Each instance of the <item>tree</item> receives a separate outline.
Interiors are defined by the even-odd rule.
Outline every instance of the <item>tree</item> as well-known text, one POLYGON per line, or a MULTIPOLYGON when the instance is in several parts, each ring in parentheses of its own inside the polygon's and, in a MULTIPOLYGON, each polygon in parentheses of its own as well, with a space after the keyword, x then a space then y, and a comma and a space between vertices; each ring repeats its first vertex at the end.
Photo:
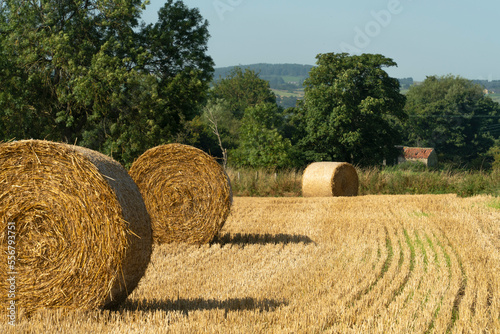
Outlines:
POLYGON ((57 0, 37 1, 5 0, 0 6, 0 91, 0 123, 5 130, 2 139, 19 138, 43 138, 60 141, 75 142, 111 155, 122 162, 129 163, 147 148, 183 137, 185 123, 199 113, 200 104, 204 101, 213 70, 213 61, 205 54, 208 37, 207 22, 203 21, 197 9, 189 9, 180 1, 167 1, 159 13, 157 24, 139 26, 138 20, 145 5, 139 0, 79 0, 63 1, 57 0))
POLYGON ((494 171, 496 171, 500 172, 500 143, 497 143, 489 149, 488 153, 492 158, 492 167, 494 171))
POLYGON ((311 160, 306 158, 305 150, 307 150, 303 145, 307 135, 305 117, 305 110, 301 107, 291 107, 283 110, 283 129, 282 131, 283 137, 288 139, 291 143, 291 147, 288 151, 288 155, 290 164, 290 167, 301 168, 306 166, 311 160))
POLYGON ((73 141, 80 135, 88 118, 104 110, 103 104, 108 105, 116 95, 114 88, 116 83, 131 80, 135 73, 126 70, 124 65, 125 59, 115 56, 124 52, 124 41, 131 37, 139 15, 141 3, 137 0, 124 1, 121 6, 106 6, 103 0, 71 1, 54 1, 33 2, 8 0, 2 3, 1 14, 2 54, 9 61, 2 64, 0 83, 5 93, 1 101, 6 121, 18 118, 26 121, 21 126, 13 128, 15 136, 28 137, 32 134, 36 137, 73 141))
POLYGON ((214 64, 212 58, 206 54, 209 35, 208 30, 208 22, 202 18, 198 9, 190 9, 181 1, 168 0, 158 12, 158 23, 142 26, 136 37, 135 46, 140 50, 145 50, 146 54, 133 58, 134 63, 140 64, 139 71, 146 74, 149 80, 154 78, 154 82, 144 83, 150 88, 140 94, 135 94, 137 105, 141 105, 137 112, 129 114, 130 118, 123 121, 123 129, 118 128, 112 134, 107 151, 119 150, 124 148, 130 152, 132 148, 136 148, 134 153, 122 160, 130 161, 141 152, 150 147, 170 142, 189 142, 189 121, 201 113, 202 107, 206 100, 214 64), (155 99, 154 103, 149 103, 150 98, 155 99))
POLYGON ((222 158, 223 162, 225 161, 224 150, 228 151, 237 147, 239 135, 238 133, 241 121, 235 118, 230 109, 229 104, 222 100, 209 100, 205 106, 201 115, 194 118, 189 124, 188 128, 190 132, 190 139, 189 144, 197 147, 207 152, 213 156, 222 158))
POLYGON ((185 122, 200 114, 201 107, 206 100, 210 82, 212 81, 213 68, 214 64, 212 58, 206 54, 209 35, 208 30, 208 22, 202 18, 198 9, 189 9, 180 1, 168 0, 158 13, 159 19, 156 24, 143 27, 140 34, 141 38, 141 46, 149 52, 151 56, 145 64, 144 68, 148 73, 157 77, 159 82, 159 89, 158 93, 161 100, 157 110, 155 110, 160 131, 156 135, 159 139, 169 137, 173 140, 172 135, 181 130, 185 122))
POLYGON ((212 100, 220 99, 225 100, 231 110, 234 114, 236 118, 241 119, 246 108, 255 106, 261 103, 271 103, 276 104, 276 96, 271 90, 268 82, 260 78, 255 71, 246 68, 244 72, 241 68, 237 67, 231 71, 229 75, 222 79, 216 81, 210 95, 212 100))
POLYGON ((442 158, 460 163, 470 162, 486 152, 493 144, 493 137, 487 132, 487 127, 497 120, 492 117, 500 115, 499 105, 483 94, 483 87, 463 78, 449 75, 444 77, 428 76, 422 84, 412 86, 407 94, 407 102, 405 109, 409 116, 405 128, 407 143, 411 145, 434 147, 442 158))
POLYGON ((233 150, 230 155, 230 161, 237 166, 248 166, 256 168, 281 168, 286 167, 289 161, 288 156, 288 152, 291 148, 291 144, 290 140, 283 137, 279 130, 283 124, 283 119, 279 113, 278 105, 271 103, 260 103, 245 110, 244 115, 241 121, 240 134, 240 144, 237 149, 233 150))
POLYGON ((399 91, 399 83, 397 79, 391 78, 382 68, 397 65, 394 61, 381 55, 364 54, 359 56, 351 56, 345 53, 328 53, 317 55, 317 66, 311 70, 309 78, 304 82, 305 90, 304 99, 300 102, 298 116, 304 124, 304 138, 299 142, 306 161, 319 161, 323 160, 344 161, 365 165, 381 163, 385 157, 389 159, 397 154, 393 146, 400 143, 400 137, 394 125, 396 121, 406 118, 403 110, 405 98, 399 91))
POLYGON ((282 117, 281 109, 277 107, 275 95, 270 88, 268 82, 260 78, 257 73, 252 70, 235 67, 225 78, 217 80, 209 94, 209 100, 202 117, 191 122, 191 126, 196 127, 198 132, 203 134, 193 145, 205 148, 210 147, 210 151, 219 156, 223 153, 217 147, 218 138, 212 134, 204 136, 212 125, 211 117, 207 117, 210 113, 217 121, 222 146, 228 150, 228 161, 233 164, 242 165, 249 165, 245 156, 235 157, 246 149, 239 149, 243 138, 246 146, 251 141, 250 134, 255 123, 251 123, 249 114, 254 111, 249 111, 247 117, 247 109, 265 105, 268 111, 276 112, 276 117, 282 117), (242 121, 246 116, 245 122, 242 121))

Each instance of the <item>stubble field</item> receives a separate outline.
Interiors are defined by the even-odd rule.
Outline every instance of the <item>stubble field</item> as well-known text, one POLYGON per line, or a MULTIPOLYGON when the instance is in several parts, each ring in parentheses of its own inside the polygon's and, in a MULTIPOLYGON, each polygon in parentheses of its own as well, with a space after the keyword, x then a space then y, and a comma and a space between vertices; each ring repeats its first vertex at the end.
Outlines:
MULTIPOLYGON (((155 248, 150 266, 137 288, 118 311, 75 312, 68 315, 57 311, 44 311, 17 323, 16 332, 87 333, 406 333, 500 333, 500 204, 498 198, 483 196, 460 198, 453 195, 370 195, 348 198, 235 198, 230 216, 217 240, 210 245, 190 246, 183 244, 162 245, 155 248)), ((1 323, 0 332, 10 327, 1 323)))

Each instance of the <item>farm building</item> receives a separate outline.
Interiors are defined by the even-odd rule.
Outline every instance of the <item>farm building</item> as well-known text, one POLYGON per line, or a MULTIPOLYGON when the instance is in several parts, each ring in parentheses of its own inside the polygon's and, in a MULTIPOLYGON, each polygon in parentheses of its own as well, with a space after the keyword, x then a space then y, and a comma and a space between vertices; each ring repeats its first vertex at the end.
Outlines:
POLYGON ((437 155, 434 148, 430 148, 410 147, 401 146, 400 149, 401 149, 401 153, 398 158, 398 164, 408 161, 419 161, 424 163, 428 167, 432 167, 437 165, 437 155))

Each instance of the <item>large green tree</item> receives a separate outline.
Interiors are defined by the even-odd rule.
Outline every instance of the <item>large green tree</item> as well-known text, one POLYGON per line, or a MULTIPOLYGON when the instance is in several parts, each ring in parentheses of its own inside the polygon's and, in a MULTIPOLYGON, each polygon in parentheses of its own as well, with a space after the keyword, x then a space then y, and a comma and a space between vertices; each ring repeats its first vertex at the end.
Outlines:
POLYGON ((184 140, 179 136, 174 139, 173 134, 184 136, 183 132, 187 121, 200 114, 201 108, 204 104, 212 77, 214 64, 212 58, 206 54, 209 35, 208 30, 208 22, 204 20, 197 9, 190 9, 181 1, 168 0, 158 13, 159 19, 157 23, 146 26, 141 30, 141 46, 149 51, 150 57, 144 67, 147 72, 157 78, 159 85, 158 94, 161 100, 154 112, 158 131, 153 135, 160 141, 179 139, 184 140))
POLYGON ((400 136, 394 125, 396 121, 405 118, 404 108, 405 98, 399 91, 399 80, 390 77, 383 67, 397 66, 394 61, 381 55, 367 54, 352 56, 345 53, 327 53, 317 55, 317 66, 310 71, 310 76, 305 82, 305 95, 300 105, 298 115, 302 117, 304 137, 299 142, 307 162, 324 160, 345 161, 364 165, 381 163, 385 158, 390 159, 397 154, 393 147, 400 142, 400 136))
POLYGON ((291 142, 280 133, 283 128, 283 118, 277 105, 272 103, 261 103, 247 108, 241 121, 240 132, 240 145, 234 150, 230 151, 229 157, 229 161, 235 165, 240 166, 248 166, 256 168, 281 168, 289 166, 289 152, 291 148, 291 142))
POLYGON ((276 104, 276 96, 270 88, 269 82, 260 78, 258 73, 248 68, 244 70, 239 67, 235 67, 225 78, 220 78, 215 81, 214 86, 210 93, 211 99, 215 100, 220 99, 225 100, 231 110, 237 119, 241 119, 246 108, 254 106, 261 103, 271 103, 276 104))
POLYGON ((144 150, 152 146, 181 138, 185 123, 196 115, 205 97, 213 70, 213 61, 205 54, 208 35, 207 22, 203 20, 197 9, 189 9, 180 1, 167 1, 159 13, 158 23, 139 26, 140 15, 146 4, 139 0, 50 0, 38 1, 4 0, 0 6, 0 123, 2 139, 43 138, 54 140, 74 142, 112 155, 123 163, 129 163, 144 150))
POLYGON ((20 1, 8 0, 2 2, 0 27, 2 56, 7 62, 2 62, 0 82, 2 93, 0 103, 4 128, 8 128, 7 136, 22 138, 28 137, 73 140, 75 132, 80 132, 90 115, 89 104, 95 104, 96 109, 101 109, 101 103, 112 94, 101 99, 91 101, 92 97, 86 86, 93 80, 97 84, 92 87, 97 95, 103 90, 107 90, 114 79, 123 75, 121 68, 114 68, 112 73, 108 73, 109 80, 99 80, 95 77, 104 71, 91 72, 91 67, 106 68, 114 54, 121 48, 119 37, 130 34, 133 26, 137 24, 140 2, 136 1, 128 1, 118 8, 107 6, 98 1, 20 1))
POLYGON ((409 116, 405 126, 407 144, 412 145, 435 147, 442 158, 460 163, 468 163, 485 153, 493 144, 493 137, 488 131, 489 125, 497 121, 500 111, 499 104, 484 95, 482 87, 469 80, 459 77, 449 75, 444 77, 428 76, 422 84, 412 86, 407 94, 407 102, 405 108, 409 116))

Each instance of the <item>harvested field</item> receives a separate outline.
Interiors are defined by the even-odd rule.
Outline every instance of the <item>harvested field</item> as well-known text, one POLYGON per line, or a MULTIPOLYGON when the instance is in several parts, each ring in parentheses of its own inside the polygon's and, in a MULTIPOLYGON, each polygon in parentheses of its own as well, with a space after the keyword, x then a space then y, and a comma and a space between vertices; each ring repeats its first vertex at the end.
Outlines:
MULTIPOLYGON (((118 311, 75 312, 70 318, 53 311, 36 314, 31 320, 24 320, 17 324, 17 333, 35 331, 62 332, 78 330, 82 332, 104 333, 196 333, 200 332, 239 333, 459 333, 500 333, 500 202, 498 198, 484 196, 461 198, 451 195, 370 196, 323 198, 235 198, 231 213, 219 236, 211 245, 163 244, 154 249, 151 265, 136 289, 118 311)), ((0 331, 4 332, 8 325, 0 325, 0 331)))

